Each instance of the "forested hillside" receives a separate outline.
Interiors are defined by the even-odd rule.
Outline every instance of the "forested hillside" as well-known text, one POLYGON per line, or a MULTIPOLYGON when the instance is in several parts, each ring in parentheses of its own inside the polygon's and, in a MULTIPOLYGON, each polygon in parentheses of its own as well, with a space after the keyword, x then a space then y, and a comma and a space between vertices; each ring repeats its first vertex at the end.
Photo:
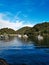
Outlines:
POLYGON ((14 30, 10 28, 3 28, 1 29, 0 30, 0 34, 5 34, 3 33, 11 34, 15 34, 16 33, 15 30, 14 30))
POLYGON ((22 34, 32 35, 43 34, 41 35, 45 34, 49 34, 49 22, 45 22, 43 23, 37 24, 33 27, 24 27, 18 30, 17 29, 17 33, 22 34))

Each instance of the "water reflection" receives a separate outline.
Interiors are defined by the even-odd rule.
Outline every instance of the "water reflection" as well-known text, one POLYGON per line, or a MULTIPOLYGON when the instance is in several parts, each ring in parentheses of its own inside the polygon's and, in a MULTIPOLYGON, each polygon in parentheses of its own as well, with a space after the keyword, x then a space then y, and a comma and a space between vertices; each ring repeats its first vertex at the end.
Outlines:
POLYGON ((38 38, 34 36, 28 39, 34 42, 35 42, 34 45, 40 47, 49 47, 49 36, 44 36, 42 40, 38 40, 38 38))
POLYGON ((33 42, 29 41, 27 41, 20 39, 16 37, 11 38, 13 37, 9 38, 11 39, 4 40, 0 40, 0 49, 12 49, 10 48, 15 49, 20 49, 24 48, 22 49, 31 48, 29 49, 34 48, 34 46, 33 42))
POLYGON ((6 60, 9 64, 14 65, 20 65, 24 64, 29 65, 49 65, 49 48, 37 48, 35 47, 35 43, 29 40, 28 42, 28 40, 26 41, 23 40, 16 37, 12 37, 14 38, 11 38, 7 40, 0 40, 0 58, 2 58, 6 60))
POLYGON ((35 38, 31 40, 32 39, 28 39, 26 40, 22 38, 14 37, 10 37, 7 39, 0 40, 0 48, 4 48, 5 50, 5 48, 9 49, 10 48, 15 48, 13 49, 18 48, 16 49, 20 48, 18 49, 26 48, 24 49, 28 48, 32 49, 30 48, 36 48, 34 47, 39 48, 47 47, 48 49, 49 45, 49 38, 45 37, 44 38, 43 40, 39 40, 35 38))

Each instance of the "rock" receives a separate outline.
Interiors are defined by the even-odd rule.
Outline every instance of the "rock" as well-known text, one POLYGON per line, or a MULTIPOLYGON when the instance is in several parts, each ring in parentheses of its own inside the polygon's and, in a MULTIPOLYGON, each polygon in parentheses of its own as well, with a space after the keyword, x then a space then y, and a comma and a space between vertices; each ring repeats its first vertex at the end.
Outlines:
POLYGON ((39 35, 37 37, 39 41, 42 40, 43 40, 43 36, 39 35))

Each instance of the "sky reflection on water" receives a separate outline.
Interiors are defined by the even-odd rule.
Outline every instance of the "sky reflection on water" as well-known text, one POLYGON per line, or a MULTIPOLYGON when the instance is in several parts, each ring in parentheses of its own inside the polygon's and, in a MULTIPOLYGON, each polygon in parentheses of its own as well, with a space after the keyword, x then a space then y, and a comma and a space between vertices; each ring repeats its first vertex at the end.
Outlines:
POLYGON ((16 37, 11 40, 0 40, 0 49, 28 49, 26 48, 30 49, 35 47, 34 46, 33 42, 30 41, 26 42, 28 41, 23 41, 21 40, 16 37))
POLYGON ((18 65, 23 65, 21 64, 30 65, 49 65, 49 48, 36 48, 34 44, 34 42, 28 41, 23 41, 15 37, 13 40, 8 41, 2 40, 4 41, 0 41, 0 58, 2 58, 6 60, 9 64, 18 65))

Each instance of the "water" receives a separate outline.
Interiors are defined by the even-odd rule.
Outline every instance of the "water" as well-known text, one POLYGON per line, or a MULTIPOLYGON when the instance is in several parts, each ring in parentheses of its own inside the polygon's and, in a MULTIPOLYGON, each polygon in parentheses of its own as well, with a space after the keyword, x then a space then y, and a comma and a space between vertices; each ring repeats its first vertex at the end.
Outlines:
POLYGON ((2 58, 6 60, 7 62, 8 63, 12 65, 49 65, 49 48, 35 48, 37 47, 33 44, 35 43, 30 41, 25 41, 20 39, 16 37, 15 37, 11 40, 0 40, 0 58, 2 58))

